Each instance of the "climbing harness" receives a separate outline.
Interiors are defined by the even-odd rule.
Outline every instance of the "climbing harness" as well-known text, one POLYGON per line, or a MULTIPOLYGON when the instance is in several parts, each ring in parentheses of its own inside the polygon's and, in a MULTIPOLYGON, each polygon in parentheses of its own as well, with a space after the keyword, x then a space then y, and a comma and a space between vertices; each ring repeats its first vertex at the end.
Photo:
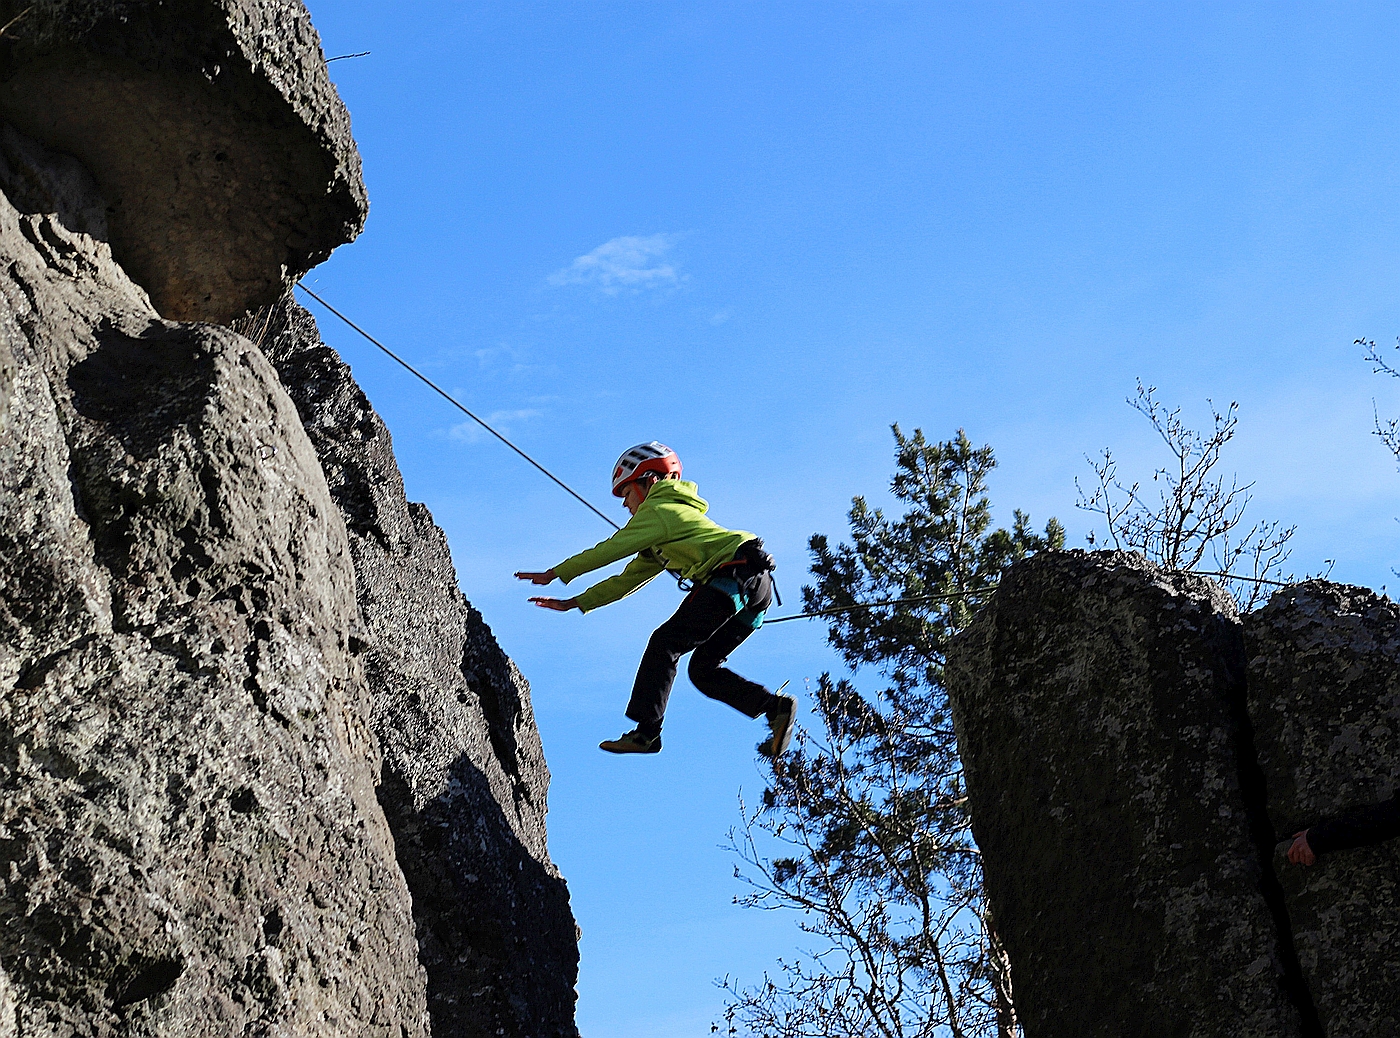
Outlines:
POLYGON ((716 567, 704 584, 729 597, 734 605, 736 614, 756 631, 764 623, 766 608, 753 609, 751 581, 764 573, 770 573, 769 581, 777 606, 782 604, 776 581, 770 574, 777 568, 773 557, 764 550, 762 540, 757 538, 744 542, 737 551, 735 558, 716 567), (752 576, 742 581, 733 574, 721 571, 745 566, 750 568, 752 576))

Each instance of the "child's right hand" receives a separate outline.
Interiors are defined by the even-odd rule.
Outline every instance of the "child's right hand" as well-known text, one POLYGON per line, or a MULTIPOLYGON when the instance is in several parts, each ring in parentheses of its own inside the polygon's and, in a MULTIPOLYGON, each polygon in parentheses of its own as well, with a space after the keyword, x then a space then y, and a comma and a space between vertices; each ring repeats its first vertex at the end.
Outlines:
POLYGON ((557 579, 553 568, 544 572, 537 572, 517 571, 514 575, 517 579, 528 580, 537 585, 546 585, 557 579))

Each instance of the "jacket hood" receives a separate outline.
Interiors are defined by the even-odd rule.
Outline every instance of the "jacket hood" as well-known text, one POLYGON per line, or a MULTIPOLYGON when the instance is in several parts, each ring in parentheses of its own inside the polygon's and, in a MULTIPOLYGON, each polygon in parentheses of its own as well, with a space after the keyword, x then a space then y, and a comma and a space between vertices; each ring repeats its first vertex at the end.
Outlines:
POLYGON ((691 481, 677 480, 661 480, 652 485, 643 504, 681 504, 693 507, 703 514, 708 511, 708 502, 699 496, 697 484, 691 481))

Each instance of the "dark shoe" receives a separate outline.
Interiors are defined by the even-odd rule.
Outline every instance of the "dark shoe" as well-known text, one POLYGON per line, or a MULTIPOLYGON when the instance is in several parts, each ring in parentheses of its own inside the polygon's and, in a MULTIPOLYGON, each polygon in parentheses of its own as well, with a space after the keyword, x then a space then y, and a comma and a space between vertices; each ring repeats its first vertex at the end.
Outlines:
POLYGON ((796 700, 788 696, 777 696, 778 702, 767 712, 767 720, 772 734, 769 739, 759 744, 757 750, 763 756, 772 758, 780 755, 788 749, 793 733, 796 709, 796 700))
POLYGON ((607 740, 600 743, 600 748, 605 751, 617 754, 642 753, 647 754, 660 752, 662 748, 661 738, 659 733, 653 736, 646 735, 638 728, 624 734, 615 740, 607 740))

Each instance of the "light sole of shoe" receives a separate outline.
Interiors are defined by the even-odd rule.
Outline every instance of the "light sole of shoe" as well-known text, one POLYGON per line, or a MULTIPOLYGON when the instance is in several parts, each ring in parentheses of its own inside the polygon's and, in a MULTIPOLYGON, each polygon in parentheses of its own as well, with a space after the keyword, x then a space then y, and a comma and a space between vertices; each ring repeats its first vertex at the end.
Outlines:
POLYGON ((795 726, 796 705, 794 700, 788 699, 793 704, 785 716, 785 722, 780 729, 775 730, 772 736, 759 745, 758 749, 761 754, 768 757, 775 757, 781 755, 789 748, 795 726))

